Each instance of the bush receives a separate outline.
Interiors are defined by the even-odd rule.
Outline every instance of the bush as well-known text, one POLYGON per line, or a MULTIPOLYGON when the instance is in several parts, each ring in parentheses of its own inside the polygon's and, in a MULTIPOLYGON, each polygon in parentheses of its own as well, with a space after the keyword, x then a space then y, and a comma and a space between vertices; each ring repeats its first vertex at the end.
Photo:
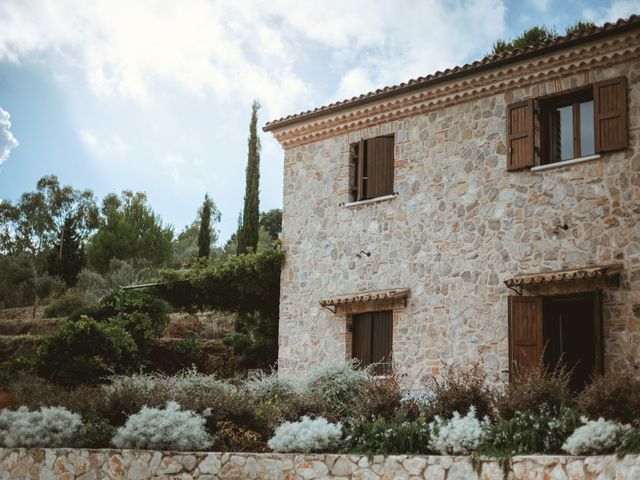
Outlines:
POLYGON ((497 405, 500 416, 506 419, 513 418, 517 412, 523 412, 529 410, 534 410, 545 403, 557 411, 564 406, 572 407, 574 403, 574 396, 570 388, 570 372, 560 365, 553 369, 548 369, 539 364, 539 366, 518 374, 507 387, 505 393, 497 400, 497 405))
POLYGON ((33 305, 35 298, 35 292, 34 267, 32 257, 26 253, 21 253, 14 255, 0 255, 0 305, 4 308, 19 307, 33 305))
POLYGON ((193 450, 204 450, 213 444, 213 438, 205 431, 205 418, 192 411, 182 411, 176 402, 169 402, 165 409, 161 409, 145 407, 138 413, 130 416, 124 426, 118 429, 112 441, 113 445, 118 448, 188 451, 193 450))
POLYGON ((15 411, 7 410, 0 410, 0 441, 2 445, 9 448, 22 447, 46 447, 50 448, 70 446, 76 433, 80 428, 82 423, 80 416, 60 407, 44 407, 37 411, 30 411, 24 406, 15 411))
POLYGON ((429 419, 438 416, 442 418, 450 418, 456 412, 468 412, 472 406, 479 418, 487 417, 494 418, 495 391, 488 386, 486 373, 478 363, 468 368, 456 366, 449 367, 441 380, 433 376, 428 386, 432 396, 427 405, 426 412, 429 419))
POLYGON ((484 436, 486 427, 489 423, 488 417, 484 421, 477 420, 475 408, 471 406, 466 416, 462 417, 458 412, 454 412, 452 419, 446 420, 436 417, 433 422, 429 423, 430 439, 429 445, 431 449, 444 455, 467 455, 473 452, 478 447, 484 436))
POLYGON ((278 372, 274 370, 268 374, 261 371, 252 379, 245 382, 244 387, 249 393, 254 403, 262 403, 268 401, 285 401, 291 398, 295 393, 294 386, 288 381, 278 376, 278 372))
POLYGON ((331 423, 322 417, 314 419, 305 416, 298 422, 285 422, 276 429, 274 434, 268 443, 269 448, 276 452, 299 452, 303 453, 328 451, 337 446, 342 434, 342 427, 341 423, 331 423))
POLYGON ((578 416, 574 410, 564 407, 557 411, 552 409, 544 403, 539 409, 519 412, 511 419, 499 419, 497 423, 488 427, 482 443, 478 449, 478 453, 482 455, 502 457, 510 457, 514 455, 535 454, 556 454, 561 453, 562 445, 573 432, 579 424, 578 416))
POLYGON ((52 318, 65 317, 82 308, 86 305, 84 298, 80 292, 73 290, 69 290, 60 296, 50 301, 44 311, 44 318, 52 318))
POLYGON ((430 434, 428 425, 422 417, 411 421, 404 412, 399 412, 387 419, 380 417, 373 419, 355 419, 348 423, 345 430, 345 445, 343 449, 344 453, 355 453, 372 455, 377 454, 389 455, 394 454, 418 454, 425 453, 429 444, 430 434))
POLYGON ((174 338, 183 338, 189 336, 199 336, 202 332, 204 328, 203 322, 198 318, 194 316, 191 316, 186 318, 180 318, 175 320, 171 320, 165 332, 166 336, 174 338))
POLYGON ((376 377, 368 379, 365 383, 360 394, 356 400, 355 405, 355 416, 364 419, 371 419, 381 417, 388 419, 394 416, 401 406, 402 394, 402 389, 398 378, 395 374, 380 378, 376 377))
POLYGON ((90 449, 106 448, 110 447, 110 443, 116 432, 116 428, 110 425, 108 421, 100 417, 92 416, 87 419, 84 419, 83 423, 77 434, 77 438, 74 446, 78 448, 92 448, 90 449))
POLYGON ((60 278, 47 275, 38 276, 35 280, 35 289, 37 294, 39 298, 46 298, 52 296, 60 296, 64 291, 66 287, 64 281, 60 278))
POLYGON ((351 361, 342 361, 337 363, 312 367, 305 376, 302 394, 313 404, 317 405, 317 410, 325 417, 331 420, 337 420, 343 418, 353 411, 355 401, 361 394, 366 383, 370 377, 367 370, 357 368, 357 362, 351 361))
POLYGON ((580 413, 589 418, 595 418, 602 417, 607 420, 613 420, 623 423, 630 423, 636 419, 640 419, 640 381, 628 375, 616 374, 596 377, 577 397, 577 403, 580 413))
POLYGON ((75 290, 81 293, 85 301, 85 305, 92 306, 98 304, 103 297, 109 293, 110 289, 104 277, 98 273, 84 268, 78 275, 75 290))
POLYGON ((216 431, 216 439, 215 446, 216 450, 220 451, 239 452, 244 451, 257 452, 266 451, 266 444, 261 434, 244 426, 240 426, 228 421, 223 421, 218 424, 216 431))
POLYGON ((130 335, 121 328, 108 322, 100 323, 83 316, 79 321, 67 320, 47 336, 41 340, 37 352, 37 370, 39 375, 63 385, 94 384, 107 376, 137 369, 139 362, 136 345, 130 335))
POLYGON ((194 370, 185 370, 175 375, 153 374, 136 374, 128 376, 116 376, 109 379, 110 383, 101 387, 114 423, 121 424, 127 416, 137 412, 144 406, 155 407, 160 407, 171 401, 176 402, 186 409, 201 413, 210 408, 214 409, 210 419, 214 422, 231 418, 235 419, 245 417, 252 418, 249 402, 244 399, 234 386, 218 379, 213 375, 207 375, 201 374, 194 370))
POLYGON ((618 422, 610 421, 601 418, 596 421, 592 421, 583 417, 581 421, 585 424, 577 428, 571 436, 566 441, 561 448, 572 455, 599 455, 612 453, 620 444, 626 428, 618 422))
POLYGON ((620 458, 628 454, 633 454, 637 455, 640 454, 640 428, 630 428, 625 431, 622 437, 617 453, 620 458))

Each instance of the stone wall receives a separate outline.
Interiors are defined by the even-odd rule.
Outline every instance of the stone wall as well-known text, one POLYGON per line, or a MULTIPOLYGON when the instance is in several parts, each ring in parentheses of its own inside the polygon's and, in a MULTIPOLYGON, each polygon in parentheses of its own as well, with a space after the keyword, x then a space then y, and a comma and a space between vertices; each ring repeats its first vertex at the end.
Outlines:
MULTIPOLYGON (((177 453, 150 451, 63 449, 0 449, 0 479, 78 480, 119 479, 139 480, 152 478, 157 479, 256 479, 315 479, 324 478, 386 480, 409 479, 450 480, 503 480, 503 471, 496 461, 485 460, 475 469, 467 457, 425 456, 375 456, 371 457, 348 455, 222 453, 177 453)), ((543 456, 514 457, 510 479, 542 480, 551 478, 555 480, 634 480, 640 478, 640 456, 630 455, 621 460, 613 456, 585 457, 543 456)))
MULTIPOLYGON (((486 74, 494 83, 483 92, 476 88, 468 101, 444 98, 438 103, 438 90, 414 94, 432 99, 433 106, 395 120, 380 121, 362 130, 340 129, 341 117, 313 122, 335 126, 333 137, 288 147, 284 155, 284 211, 282 239, 286 257, 282 278, 279 367, 284 374, 300 371, 313 363, 334 361, 349 355, 348 314, 333 313, 319 306, 320 299, 357 292, 404 288, 412 290, 406 307, 394 309, 393 359, 408 386, 418 386, 426 375, 437 374, 443 363, 470 363, 480 360, 489 372, 503 376, 508 366, 507 295, 514 295, 502 282, 513 275, 602 264, 623 264, 620 287, 599 285, 603 290, 605 370, 639 371, 640 337, 640 61, 617 52, 608 59, 588 60, 597 47, 578 54, 579 66, 568 66, 570 54, 558 53, 556 58, 539 60, 556 65, 553 73, 522 64, 511 69, 521 77, 499 83, 515 73, 491 72, 486 74), (623 75, 628 79, 629 148, 588 162, 534 172, 529 170, 507 172, 506 107, 513 102, 561 91, 623 75), (359 139, 394 133, 395 137, 395 198, 349 207, 349 145, 359 139), (554 238, 553 227, 566 223, 570 228, 554 238), (372 252, 370 257, 356 255, 361 250, 372 252)), ((375 105, 342 115, 365 123, 385 106, 375 105)), ((572 292, 594 287, 576 282, 568 286, 572 292)), ((313 126, 290 126, 291 131, 310 132, 313 126)), ((284 143, 288 134, 275 132, 284 143)))

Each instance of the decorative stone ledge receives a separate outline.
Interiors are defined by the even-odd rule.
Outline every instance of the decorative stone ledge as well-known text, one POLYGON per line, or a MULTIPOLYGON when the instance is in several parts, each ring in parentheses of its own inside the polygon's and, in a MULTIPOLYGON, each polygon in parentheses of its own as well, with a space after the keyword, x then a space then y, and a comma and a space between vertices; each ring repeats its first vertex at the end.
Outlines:
MULTIPOLYGON (((435 456, 378 455, 371 457, 357 455, 313 454, 273 454, 202 452, 197 453, 121 450, 53 449, 0 449, 0 479, 78 480, 121 479, 141 480, 150 479, 162 480, 171 478, 208 480, 219 479, 285 479, 289 480, 330 478, 343 479, 358 479, 503 480, 503 471, 495 460, 483 460, 476 471, 467 457, 435 456)), ((630 480, 640 478, 640 455, 630 455, 621 460, 614 456, 577 457, 565 456, 522 456, 513 458, 513 471, 508 478, 515 480, 569 479, 592 480, 630 480)))

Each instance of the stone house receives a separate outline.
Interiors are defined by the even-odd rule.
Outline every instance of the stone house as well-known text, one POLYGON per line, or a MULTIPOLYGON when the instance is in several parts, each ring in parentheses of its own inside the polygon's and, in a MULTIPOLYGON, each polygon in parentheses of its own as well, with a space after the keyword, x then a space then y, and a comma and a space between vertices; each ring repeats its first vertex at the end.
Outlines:
POLYGON ((425 375, 438 374, 444 363, 470 364, 478 361, 502 379, 541 360, 552 365, 561 357, 574 368, 573 381, 577 389, 594 374, 610 371, 640 372, 640 17, 635 16, 585 32, 493 57, 270 122, 263 129, 273 134, 284 149, 284 200, 282 244, 286 255, 281 280, 279 371, 291 374, 315 363, 355 357, 383 372, 391 361, 409 386, 419 384, 425 375))

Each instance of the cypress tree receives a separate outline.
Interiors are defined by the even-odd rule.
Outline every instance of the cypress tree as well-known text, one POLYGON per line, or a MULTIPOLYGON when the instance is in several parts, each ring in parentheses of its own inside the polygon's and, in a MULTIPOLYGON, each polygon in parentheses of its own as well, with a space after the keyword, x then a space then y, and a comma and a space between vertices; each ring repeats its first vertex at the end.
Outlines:
POLYGON ((238 234, 238 245, 237 254, 245 253, 247 250, 256 251, 258 243, 259 231, 259 203, 260 151, 261 147, 257 132, 257 113, 260 107, 258 102, 254 101, 252 107, 252 112, 250 126, 250 131, 248 141, 248 161, 246 171, 246 181, 243 216, 242 215, 243 222, 238 234))
POLYGON ((200 225, 198 235, 198 258, 208 258, 210 254, 211 238, 211 218, 212 202, 209 198, 207 193, 205 196, 200 214, 200 225))

